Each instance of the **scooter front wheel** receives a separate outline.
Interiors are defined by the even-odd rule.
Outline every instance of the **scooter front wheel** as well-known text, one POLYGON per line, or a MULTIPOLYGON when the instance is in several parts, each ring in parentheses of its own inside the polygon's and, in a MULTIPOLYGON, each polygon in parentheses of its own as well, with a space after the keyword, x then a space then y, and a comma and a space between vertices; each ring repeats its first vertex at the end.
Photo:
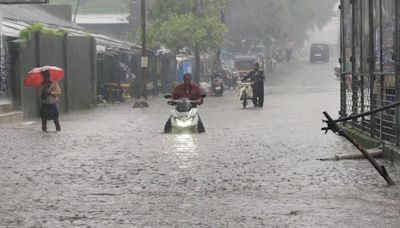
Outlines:
POLYGON ((242 97, 243 98, 242 103, 244 109, 246 109, 247 105, 247 96, 245 92, 242 97))

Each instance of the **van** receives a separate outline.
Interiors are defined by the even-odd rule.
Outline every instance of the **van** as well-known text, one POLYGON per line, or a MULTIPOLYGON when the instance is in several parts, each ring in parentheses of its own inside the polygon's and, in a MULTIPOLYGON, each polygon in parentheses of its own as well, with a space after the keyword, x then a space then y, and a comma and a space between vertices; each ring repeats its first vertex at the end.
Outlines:
POLYGON ((253 65, 255 62, 259 62, 260 65, 260 69, 263 69, 263 58, 258 55, 236 55, 234 58, 234 64, 236 73, 238 73, 240 78, 242 78, 248 74, 249 72, 253 70, 253 65))
POLYGON ((313 62, 320 61, 329 62, 330 56, 330 49, 328 45, 327 44, 317 43, 313 43, 310 48, 310 63, 315 63, 313 62))

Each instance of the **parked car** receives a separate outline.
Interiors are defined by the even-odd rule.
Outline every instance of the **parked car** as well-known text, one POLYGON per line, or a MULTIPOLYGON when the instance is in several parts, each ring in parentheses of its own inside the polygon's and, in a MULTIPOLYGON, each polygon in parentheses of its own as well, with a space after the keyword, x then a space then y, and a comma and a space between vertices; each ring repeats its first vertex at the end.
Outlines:
POLYGON ((313 62, 320 61, 329 62, 330 56, 330 49, 328 45, 328 44, 317 43, 313 43, 310 48, 310 63, 315 63, 313 62))

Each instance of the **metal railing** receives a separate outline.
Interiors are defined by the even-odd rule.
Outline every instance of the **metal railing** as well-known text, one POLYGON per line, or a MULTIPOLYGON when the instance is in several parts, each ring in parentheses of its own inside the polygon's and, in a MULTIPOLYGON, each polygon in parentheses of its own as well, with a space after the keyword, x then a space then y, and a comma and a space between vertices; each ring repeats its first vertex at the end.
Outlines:
MULTIPOLYGON (((345 107, 342 106, 341 114, 343 113, 342 117, 359 114, 362 113, 395 103, 396 101, 395 76, 394 72, 387 72, 385 73, 377 72, 370 76, 367 74, 357 74, 353 77, 350 73, 344 74, 341 79, 345 81, 341 85, 342 94, 345 94, 345 107)), ((383 142, 396 143, 396 108, 394 107, 370 116, 367 116, 345 123, 346 126, 358 129, 383 142)))

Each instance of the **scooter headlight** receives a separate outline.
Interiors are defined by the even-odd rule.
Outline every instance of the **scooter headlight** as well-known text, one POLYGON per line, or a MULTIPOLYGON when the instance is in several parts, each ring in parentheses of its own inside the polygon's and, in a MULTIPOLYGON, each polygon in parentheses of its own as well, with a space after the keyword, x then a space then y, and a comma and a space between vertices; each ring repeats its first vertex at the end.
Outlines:
POLYGON ((193 118, 190 118, 185 121, 179 120, 178 118, 177 122, 177 125, 180 127, 187 127, 191 126, 193 122, 193 118))

